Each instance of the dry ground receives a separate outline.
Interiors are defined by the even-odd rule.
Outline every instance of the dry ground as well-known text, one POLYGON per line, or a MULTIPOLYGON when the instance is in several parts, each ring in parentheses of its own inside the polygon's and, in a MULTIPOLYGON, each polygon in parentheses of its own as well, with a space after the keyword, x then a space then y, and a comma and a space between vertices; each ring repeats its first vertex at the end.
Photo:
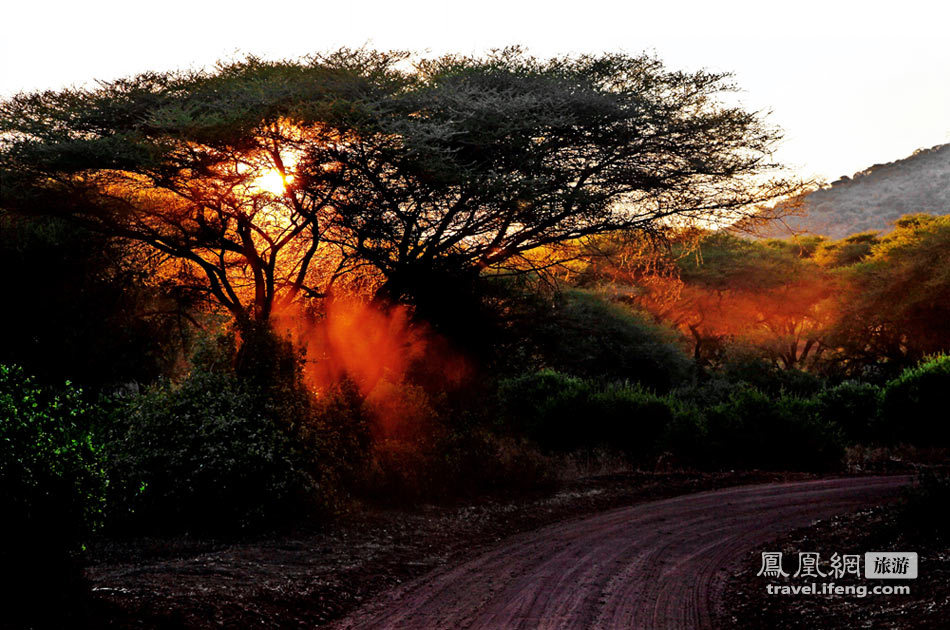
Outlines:
POLYGON ((157 539, 100 543, 93 548, 86 574, 95 591, 89 626, 119 628, 196 628, 223 627, 312 628, 343 617, 386 590, 440 568, 454 566, 479 555, 507 537, 569 519, 662 498, 737 485, 807 479, 813 475, 752 472, 735 472, 710 474, 633 472, 584 478, 566 483, 558 492, 542 496, 486 500, 458 506, 424 506, 406 510, 360 509, 319 530, 242 540, 220 541, 177 539, 157 539))

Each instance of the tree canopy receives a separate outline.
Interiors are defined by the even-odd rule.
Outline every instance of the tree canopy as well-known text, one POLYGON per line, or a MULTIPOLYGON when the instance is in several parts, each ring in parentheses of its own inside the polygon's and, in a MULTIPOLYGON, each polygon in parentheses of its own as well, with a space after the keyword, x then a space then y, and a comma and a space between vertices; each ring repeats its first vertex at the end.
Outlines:
POLYGON ((915 214, 905 216, 896 221, 894 231, 878 240, 864 256, 848 267, 841 269, 844 289, 839 296, 840 315, 832 332, 832 340, 844 348, 844 354, 856 369, 886 361, 894 373, 929 355, 950 350, 950 276, 950 217, 915 214))
POLYGON ((604 287, 618 299, 650 312, 657 320, 676 327, 691 344, 695 359, 701 364, 717 366, 732 360, 757 356, 782 369, 796 368, 843 377, 891 377, 927 356, 950 351, 947 321, 950 280, 947 271, 950 217, 916 214, 900 217, 889 234, 861 232, 836 241, 818 236, 763 240, 741 238, 727 231, 703 232, 665 248, 653 246, 647 239, 618 235, 603 236, 576 266, 576 282, 583 286, 604 287))
POLYGON ((479 57, 416 58, 404 53, 345 50, 295 61, 270 62, 252 58, 203 71, 149 73, 88 88, 18 95, 0 105, 0 206, 22 212, 63 215, 114 236, 145 242, 168 256, 183 280, 201 287, 242 321, 267 321, 276 306, 328 293, 342 280, 358 282, 396 300, 413 300, 415 289, 436 274, 473 274, 489 267, 525 267, 530 250, 616 229, 656 230, 687 223, 717 224, 752 213, 755 205, 792 191, 795 183, 769 176, 777 169, 768 156, 779 135, 756 113, 725 105, 720 97, 732 89, 728 74, 670 71, 653 57, 612 54, 537 60, 514 48, 479 57))

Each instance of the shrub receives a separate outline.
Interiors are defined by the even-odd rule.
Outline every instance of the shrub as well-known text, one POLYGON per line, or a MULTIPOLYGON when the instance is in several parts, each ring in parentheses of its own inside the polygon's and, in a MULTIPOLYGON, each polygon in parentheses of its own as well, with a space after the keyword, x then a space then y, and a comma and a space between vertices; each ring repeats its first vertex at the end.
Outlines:
MULTIPOLYGON (((664 397, 638 387, 625 384, 598 384, 548 370, 502 381, 499 386, 499 426, 511 433, 528 437, 547 450, 560 452, 601 447, 616 449, 641 462, 649 462, 661 452, 668 452, 677 462, 712 468, 760 468, 776 470, 832 470, 840 467, 844 453, 842 431, 817 400, 786 395, 772 396, 749 386, 715 380, 704 386, 683 387, 664 397)), ((827 404, 845 398, 843 391, 827 397, 827 404)))
POLYGON ((950 389, 950 355, 938 355, 922 362, 915 367, 906 369, 900 376, 885 385, 881 407, 882 421, 881 431, 884 437, 893 441, 904 441, 919 445, 950 446, 950 423, 947 419, 946 405, 947 393, 950 389))
POLYGON ((498 427, 505 432, 526 437, 549 449, 564 450, 585 446, 584 433, 587 428, 579 423, 578 419, 590 420, 588 405, 593 389, 589 382, 551 370, 543 370, 501 381, 498 390, 499 414, 498 427))
POLYGON ((840 426, 847 441, 851 443, 867 443, 875 438, 876 424, 880 405, 881 389, 873 384, 854 381, 847 381, 821 392, 816 396, 817 412, 821 417, 835 422, 840 426))
POLYGON ((689 405, 704 409, 727 401, 739 391, 747 389, 749 385, 740 381, 730 380, 720 375, 716 375, 687 385, 681 386, 671 391, 671 396, 682 404, 689 405))
POLYGON ((658 452, 661 438, 674 416, 673 401, 668 397, 656 395, 637 385, 622 384, 600 384, 548 370, 501 381, 498 392, 501 425, 509 432, 527 437, 548 450, 565 451, 604 446, 622 451, 633 457, 647 457, 658 452))
POLYGON ((615 385, 594 393, 590 396, 588 409, 585 415, 574 417, 577 432, 584 435, 586 425, 588 433, 585 446, 610 446, 636 458, 651 457, 660 451, 660 439, 672 423, 674 410, 668 398, 658 396, 637 386, 615 385))
POLYGON ((320 393, 313 402, 312 419, 305 427, 304 443, 318 446, 320 459, 318 463, 324 478, 333 477, 324 484, 340 488, 354 488, 365 480, 366 470, 370 460, 372 419, 356 384, 346 378, 320 393))
POLYGON ((378 440, 390 439, 420 443, 430 439, 442 429, 439 423, 439 413, 436 407, 437 401, 421 387, 402 379, 392 381, 383 377, 367 395, 364 401, 364 409, 372 419, 371 432, 378 440))
POLYGON ((756 468, 775 470, 831 470, 839 467, 844 453, 839 429, 832 423, 816 416, 814 402, 787 396, 775 398, 749 387, 733 395, 727 402, 714 406, 706 411, 710 463, 717 467, 756 468))
POLYGON ((612 303, 594 292, 574 290, 560 296, 551 314, 535 324, 540 353, 544 364, 561 372, 585 378, 601 378, 614 381, 631 381, 659 391, 665 391, 680 383, 690 375, 692 363, 676 342, 676 335, 670 330, 654 323, 648 318, 623 305, 612 303))
POLYGON ((709 463, 709 457, 707 440, 708 434, 705 417, 700 408, 696 406, 675 398, 671 397, 673 412, 673 416, 662 437, 660 442, 662 450, 671 455, 673 460, 683 465, 688 465, 698 467, 707 467, 709 463))
POLYGON ((822 389, 823 383, 821 378, 813 374, 796 369, 780 369, 765 359, 743 356, 739 356, 727 361, 723 366, 723 377, 733 382, 746 384, 760 391, 775 395, 786 394, 797 396, 812 396, 822 389))
POLYGON ((529 493, 553 487, 557 481, 552 460, 538 451, 537 447, 520 440, 495 436, 489 432, 477 429, 457 432, 448 435, 440 446, 442 453, 439 466, 441 477, 447 481, 443 489, 446 496, 459 496, 472 497, 485 493, 496 494, 529 493))
POLYGON ((435 498, 438 480, 434 464, 434 449, 418 443, 393 439, 381 439, 373 445, 365 475, 358 489, 360 494, 377 502, 397 505, 417 502, 421 500, 435 498))
POLYGON ((306 448, 286 425, 286 412, 280 400, 244 385, 234 375, 196 371, 178 385, 158 385, 141 395, 118 401, 108 430, 108 469, 114 481, 115 506, 111 513, 113 525, 172 531, 225 531, 281 522, 299 510, 314 507, 313 501, 320 496, 312 449, 306 448))
MULTIPOLYGON (((0 554, 4 575, 0 584, 6 600, 24 609, 36 594, 43 594, 44 606, 28 613, 41 616, 54 611, 57 606, 50 598, 65 597, 78 592, 78 573, 72 561, 101 521, 106 486, 99 459, 99 450, 92 440, 87 426, 92 410, 82 399, 81 391, 67 384, 61 392, 55 392, 39 387, 17 367, 0 366, 0 510, 6 535, 0 554)), ((5 621, 16 620, 17 610, 4 610, 5 621)))

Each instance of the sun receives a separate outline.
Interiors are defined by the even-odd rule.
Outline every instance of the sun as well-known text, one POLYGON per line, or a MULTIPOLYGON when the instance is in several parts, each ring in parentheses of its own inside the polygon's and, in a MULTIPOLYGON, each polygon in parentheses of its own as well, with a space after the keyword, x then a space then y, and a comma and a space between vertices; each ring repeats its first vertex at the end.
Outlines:
POLYGON ((293 176, 288 174, 283 176, 277 169, 267 169, 250 182, 249 189, 253 191, 261 191, 270 193, 274 195, 283 195, 288 187, 293 181, 293 176))

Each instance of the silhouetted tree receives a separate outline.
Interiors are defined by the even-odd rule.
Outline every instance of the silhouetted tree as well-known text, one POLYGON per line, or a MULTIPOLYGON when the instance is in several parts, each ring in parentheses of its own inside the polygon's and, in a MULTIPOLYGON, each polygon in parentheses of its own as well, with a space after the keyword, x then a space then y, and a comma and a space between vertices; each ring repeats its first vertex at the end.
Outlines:
POLYGON ((727 75, 704 72, 686 73, 669 71, 655 58, 611 55, 536 60, 512 48, 481 58, 449 56, 417 64, 410 88, 372 105, 354 129, 359 141, 311 146, 314 163, 337 163, 340 187, 348 192, 337 203, 338 245, 377 268, 386 279, 380 290, 391 299, 416 298, 441 275, 459 277, 488 268, 534 268, 529 253, 575 239, 619 229, 656 230, 687 223, 718 224, 749 214, 754 204, 788 192, 795 186, 786 180, 752 181, 774 168, 767 155, 778 136, 756 114, 719 104, 716 97, 728 90, 727 75))
POLYGON ((85 89, 19 95, 0 105, 0 167, 4 181, 0 205, 22 211, 65 215, 108 234, 142 241, 193 268, 203 288, 242 322, 266 322, 277 305, 323 294, 336 278, 354 268, 368 267, 381 296, 431 305, 445 299, 438 286, 465 287, 484 268, 531 266, 527 252, 615 229, 657 230, 689 222, 716 223, 744 216, 755 204, 794 190, 794 184, 779 178, 763 184, 763 177, 775 168, 768 155, 778 136, 757 114, 724 105, 717 98, 731 88, 726 74, 674 72, 649 56, 603 55, 536 60, 513 48, 478 58, 448 56, 407 65, 407 54, 345 50, 296 62, 265 62, 253 58, 205 72, 150 73, 85 89))

